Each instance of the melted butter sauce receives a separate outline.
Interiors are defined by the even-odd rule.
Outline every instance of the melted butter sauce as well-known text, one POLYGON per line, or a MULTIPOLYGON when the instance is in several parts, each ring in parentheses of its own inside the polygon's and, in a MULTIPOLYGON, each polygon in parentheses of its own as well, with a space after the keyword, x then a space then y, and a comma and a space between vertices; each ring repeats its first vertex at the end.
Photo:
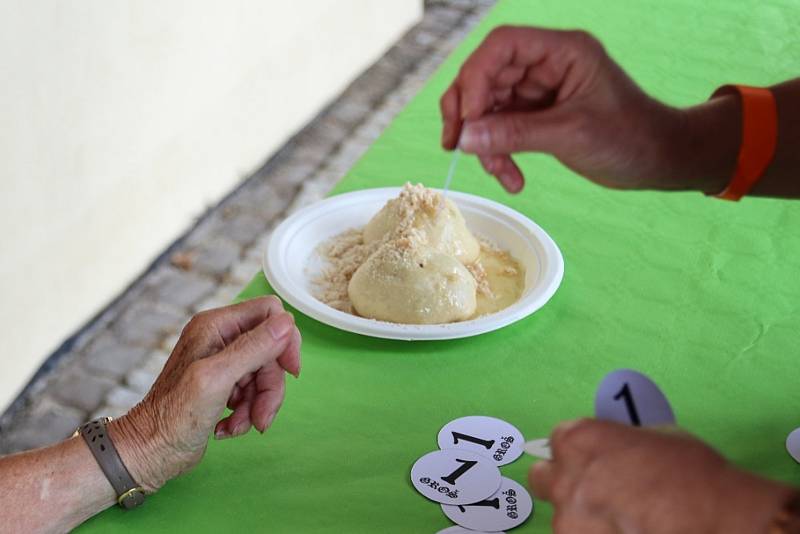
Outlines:
POLYGON ((490 248, 482 245, 480 255, 477 262, 481 264, 486 273, 486 277, 491 295, 487 295, 479 291, 477 295, 477 301, 476 312, 470 319, 497 312, 515 303, 521 296, 525 287, 525 268, 507 252, 490 248))

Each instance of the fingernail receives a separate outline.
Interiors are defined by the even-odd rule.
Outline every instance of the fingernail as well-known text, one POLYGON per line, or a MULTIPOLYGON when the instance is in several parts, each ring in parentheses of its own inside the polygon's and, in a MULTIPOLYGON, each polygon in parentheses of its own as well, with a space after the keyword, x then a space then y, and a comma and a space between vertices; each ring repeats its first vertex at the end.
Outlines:
POLYGON ((276 413, 273 413, 268 417, 265 428, 270 428, 274 419, 276 415, 276 413))
POLYGON ((522 188, 522 184, 514 174, 503 173, 499 175, 499 179, 501 183, 508 192, 515 193, 519 192, 522 188))
POLYGON ((465 124, 460 137, 459 146, 462 151, 476 153, 485 152, 489 145, 489 133, 487 128, 479 124, 472 123, 465 124))
POLYGON ((293 326, 293 322, 291 317, 286 312, 269 319, 268 328, 273 339, 277 340, 281 339, 287 335, 293 326))
POLYGON ((441 138, 441 142, 442 146, 446 146, 448 142, 448 141, 452 135, 452 127, 448 125, 445 125, 442 132, 441 138))
POLYGON ((246 430, 245 426, 247 425, 249 428, 249 424, 245 423, 240 423, 233 429, 232 434, 234 436, 238 436, 244 433, 246 430))
POLYGON ((215 432, 215 439, 220 440, 225 439, 227 436, 224 430, 220 429, 215 432))

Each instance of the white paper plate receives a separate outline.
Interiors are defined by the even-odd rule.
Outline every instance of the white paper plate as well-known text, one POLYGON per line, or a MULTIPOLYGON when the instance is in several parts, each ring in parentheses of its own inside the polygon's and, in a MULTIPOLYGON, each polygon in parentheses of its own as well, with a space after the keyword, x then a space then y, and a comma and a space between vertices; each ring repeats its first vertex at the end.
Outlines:
POLYGON ((509 251, 526 269, 525 289, 520 300, 511 306, 496 313, 463 322, 431 325, 405 325, 366 319, 339 311, 313 297, 311 282, 321 271, 326 262, 315 252, 319 244, 348 229, 363 227, 388 200, 399 195, 401 188, 379 188, 359 191, 331 197, 300 210, 283 221, 272 234, 263 261, 263 269, 267 279, 279 296, 304 314, 339 329, 374 337, 408 340, 452 339, 472 336, 501 328, 526 317, 542 307, 554 294, 563 277, 563 258, 554 241, 537 225, 522 214, 498 203, 470 194, 451 192, 448 197, 458 205, 470 230, 477 235, 485 237, 500 248, 509 251))

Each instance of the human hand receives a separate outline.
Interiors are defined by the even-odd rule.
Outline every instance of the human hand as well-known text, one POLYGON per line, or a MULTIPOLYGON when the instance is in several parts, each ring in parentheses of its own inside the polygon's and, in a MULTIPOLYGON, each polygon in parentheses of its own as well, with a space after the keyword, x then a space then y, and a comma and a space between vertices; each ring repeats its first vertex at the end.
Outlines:
POLYGON ((597 534, 646 532, 650 534, 687 532, 722 533, 730 534, 764 532, 792 494, 792 489, 737 469, 711 448, 687 434, 624 426, 616 423, 587 419, 564 423, 555 429, 550 441, 554 460, 535 463, 529 473, 529 482, 536 496, 554 503, 553 529, 556 534, 580 532, 597 534))
POLYGON ((601 44, 587 32, 504 26, 494 29, 465 62, 457 76, 440 100, 443 122, 442 145, 447 149, 455 148, 460 139, 460 148, 465 152, 477 154, 486 172, 495 176, 508 191, 514 193, 523 189, 524 177, 510 155, 519 152, 545 152, 553 155, 566 166, 595 182, 613 188, 699 189, 710 192, 719 191, 732 172, 738 143, 737 103, 734 98, 716 99, 691 113, 664 105, 645 94, 607 54, 601 44), (707 137, 703 128, 710 114, 714 116, 715 128, 707 137), (698 152, 702 153, 702 161, 696 162, 698 152))
POLYGON ((218 439, 243 435, 253 426, 262 433, 270 425, 284 398, 286 372, 299 376, 301 338, 292 316, 284 311, 280 300, 275 297, 265 297, 222 308, 201 312, 188 323, 164 368, 147 396, 125 416, 110 423, 110 432, 123 460, 137 482, 149 492, 155 491, 171 478, 190 469, 199 462, 205 451, 209 433, 213 428, 218 439), (227 418, 219 419, 226 405, 234 411, 227 418))

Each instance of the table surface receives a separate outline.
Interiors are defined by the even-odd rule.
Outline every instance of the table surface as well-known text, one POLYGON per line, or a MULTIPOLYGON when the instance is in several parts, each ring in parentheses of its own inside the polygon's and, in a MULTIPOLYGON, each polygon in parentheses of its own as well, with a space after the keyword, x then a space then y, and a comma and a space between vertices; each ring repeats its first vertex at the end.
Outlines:
MULTIPOLYGON (((625 366, 645 372, 663 387, 682 426, 717 447, 737 464, 774 478, 797 482, 800 469, 785 452, 784 439, 800 423, 797 349, 800 315, 800 203, 750 198, 734 204, 687 193, 614 192, 586 183, 546 155, 527 155, 518 159, 529 180, 523 195, 507 196, 470 156, 461 159, 453 188, 503 202, 533 219, 554 237, 565 257, 565 276, 559 291, 543 309, 510 327, 474 338, 439 342, 408 342, 373 339, 339 331, 299 314, 296 320, 304 335, 302 378, 289 381, 286 402, 270 431, 210 444, 205 459, 194 471, 171 482, 134 514, 111 509, 84 524, 83 532, 147 531, 212 532, 433 532, 450 525, 438 506, 419 496, 409 484, 409 467, 420 455, 435 449, 438 429, 456 416, 489 414, 514 423, 528 439, 543 437, 561 420, 592 414, 593 394, 603 374, 625 366)), ((596 0, 505 0, 493 9, 336 188, 333 194, 373 187, 401 185, 408 180, 441 186, 450 158, 440 149, 438 99, 463 60, 493 26, 506 23, 589 28, 644 89, 673 104, 687 105, 704 100, 716 86, 729 82, 766 85, 797 75, 799 11, 788 1, 748 1, 641 0, 621 3, 596 0)), ((549 532, 552 508, 537 502, 535 516, 517 532, 549 532)), ((504 475, 523 483, 531 459, 524 457, 501 469, 504 475)), ((243 299, 271 292, 261 274, 241 293, 243 299)))

